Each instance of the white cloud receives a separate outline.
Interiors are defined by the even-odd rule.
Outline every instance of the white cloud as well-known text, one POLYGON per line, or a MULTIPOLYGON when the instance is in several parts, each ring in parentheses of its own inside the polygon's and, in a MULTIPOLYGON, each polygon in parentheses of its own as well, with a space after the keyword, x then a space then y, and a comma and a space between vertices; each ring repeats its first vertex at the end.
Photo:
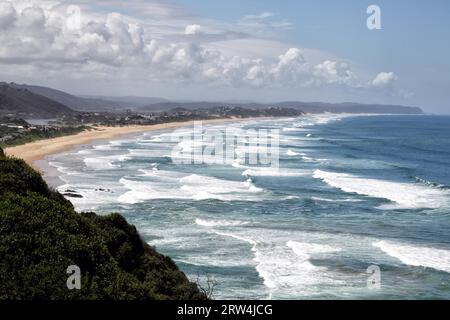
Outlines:
MULTIPOLYGON (((28 75, 37 77, 50 76, 80 79, 115 79, 119 78, 130 81, 183 82, 228 87, 316 87, 333 85, 356 88, 360 85, 349 64, 333 59, 323 59, 319 62, 306 59, 303 51, 295 47, 290 48, 277 45, 277 53, 264 47, 272 44, 269 40, 265 42, 248 39, 249 43, 260 44, 264 43, 263 47, 254 48, 250 57, 237 54, 230 55, 230 48, 239 41, 221 41, 221 46, 211 46, 203 44, 197 37, 209 36, 203 33, 203 25, 188 23, 181 26, 173 25, 155 29, 154 24, 148 24, 148 20, 113 12, 101 13, 83 5, 79 29, 69 28, 67 6, 62 2, 33 1, 34 6, 25 1, 0 1, 0 73, 3 67, 9 70, 11 63, 25 71, 28 75), (180 38, 173 37, 171 32, 162 32, 175 26, 180 38)), ((273 18, 277 17, 269 12, 258 15, 248 16, 241 20, 242 25, 264 31, 291 28, 291 23, 273 18)), ((390 85, 396 78, 395 74, 383 72, 377 75, 372 84, 375 87, 390 85)), ((158 9, 157 16, 161 25, 165 21, 163 17, 171 16, 169 20, 176 15, 175 8, 170 5, 166 11, 160 2, 152 2, 158 9)), ((130 8, 134 10, 142 9, 146 5, 140 0, 130 1, 130 8)), ((121 8, 119 1, 109 0, 104 3, 114 4, 121 8)), ((151 15, 150 11, 145 11, 145 15, 151 15)), ((246 42, 242 38, 239 43, 246 42)), ((221 30, 225 33, 229 30, 221 30)))
POLYGON ((327 84, 342 84, 351 85, 355 80, 354 74, 351 70, 350 66, 346 63, 336 61, 326 60, 321 63, 315 66, 313 72, 317 79, 317 80, 322 81, 327 84))
POLYGON ((201 33, 201 26, 197 24, 193 24, 195 25, 190 25, 186 26, 185 30, 185 34, 188 35, 195 35, 201 33))
POLYGON ((270 12, 262 12, 264 13, 257 14, 247 15, 238 21, 238 26, 244 27, 246 31, 257 35, 274 36, 277 30, 288 30, 293 29, 293 24, 287 20, 279 19, 277 14, 270 12))
POLYGON ((300 49, 296 48, 290 48, 287 52, 283 54, 278 57, 278 62, 272 66, 271 70, 271 74, 275 81, 292 85, 297 84, 304 85, 309 83, 312 75, 309 69, 309 65, 304 58, 302 54, 300 49))
POLYGON ((0 30, 8 27, 12 25, 16 19, 17 14, 16 11, 13 6, 9 3, 1 2, 0 5, 0 30))
POLYGON ((398 77, 396 76, 394 72, 380 72, 375 78, 372 82, 372 85, 375 87, 387 87, 392 86, 392 84, 396 81, 398 77))

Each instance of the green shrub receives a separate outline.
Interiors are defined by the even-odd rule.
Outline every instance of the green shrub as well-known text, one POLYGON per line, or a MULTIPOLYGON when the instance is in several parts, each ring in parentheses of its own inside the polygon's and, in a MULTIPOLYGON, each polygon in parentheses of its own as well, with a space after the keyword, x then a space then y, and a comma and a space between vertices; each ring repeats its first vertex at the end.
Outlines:
POLYGON ((7 158, 0 151, 0 300, 125 300, 174 299, 206 299, 195 284, 191 283, 170 258, 162 255, 142 241, 135 227, 128 224, 124 218, 118 214, 106 216, 98 216, 94 213, 77 214, 71 204, 58 193, 50 190, 40 175, 20 160, 7 158), (68 276, 66 270, 69 265, 78 265, 82 273, 81 290, 68 290, 66 284, 68 276))

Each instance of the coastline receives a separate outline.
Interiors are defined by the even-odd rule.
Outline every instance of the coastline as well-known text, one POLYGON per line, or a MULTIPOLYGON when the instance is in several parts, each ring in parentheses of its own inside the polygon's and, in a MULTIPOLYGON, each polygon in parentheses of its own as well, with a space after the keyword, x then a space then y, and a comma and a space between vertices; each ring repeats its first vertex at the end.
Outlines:
MULTIPOLYGON (((43 174, 47 178, 53 179, 52 170, 46 160, 47 157, 53 155, 69 151, 81 146, 93 144, 98 141, 113 140, 132 134, 169 129, 175 129, 192 125, 196 122, 201 122, 204 124, 209 124, 242 121, 250 121, 256 119, 260 120, 271 119, 271 117, 259 117, 257 118, 230 118, 203 120, 195 120, 180 122, 171 122, 153 125, 137 126, 110 127, 100 126, 95 128, 95 130, 87 130, 77 134, 48 139, 40 140, 13 147, 9 147, 4 150, 6 155, 16 157, 22 159, 29 165, 43 174)), ((56 184, 53 181, 52 185, 56 184)))

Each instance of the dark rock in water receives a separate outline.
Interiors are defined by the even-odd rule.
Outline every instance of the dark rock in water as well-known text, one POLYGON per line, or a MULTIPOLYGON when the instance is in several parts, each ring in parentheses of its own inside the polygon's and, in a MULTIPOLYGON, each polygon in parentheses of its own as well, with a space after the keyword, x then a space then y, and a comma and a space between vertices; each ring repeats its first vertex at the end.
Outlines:
POLYGON ((76 191, 70 189, 68 189, 64 191, 66 192, 64 193, 76 193, 76 191))
POLYGON ((95 191, 106 192, 113 192, 109 189, 102 188, 98 188, 96 189, 95 190, 95 191))
POLYGON ((71 193, 69 192, 67 193, 63 193, 64 196, 72 198, 83 198, 83 196, 79 194, 75 193, 71 193))

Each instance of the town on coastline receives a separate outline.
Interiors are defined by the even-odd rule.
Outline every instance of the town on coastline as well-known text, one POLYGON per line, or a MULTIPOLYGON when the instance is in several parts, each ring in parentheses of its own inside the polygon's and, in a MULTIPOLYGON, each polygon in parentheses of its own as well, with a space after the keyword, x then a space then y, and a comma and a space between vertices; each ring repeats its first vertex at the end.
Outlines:
POLYGON ((148 97, 80 97, 50 88, 1 82, 0 87, 0 146, 5 147, 19 145, 37 140, 75 134, 85 130, 94 130, 100 126, 118 126, 151 125, 173 122, 182 122, 196 120, 229 119, 239 119, 255 117, 296 117, 308 113, 353 113, 396 114, 423 114, 420 108, 413 107, 382 105, 368 105, 352 103, 331 104, 327 103, 282 102, 269 104, 241 101, 205 102, 173 102, 160 98, 148 97))

